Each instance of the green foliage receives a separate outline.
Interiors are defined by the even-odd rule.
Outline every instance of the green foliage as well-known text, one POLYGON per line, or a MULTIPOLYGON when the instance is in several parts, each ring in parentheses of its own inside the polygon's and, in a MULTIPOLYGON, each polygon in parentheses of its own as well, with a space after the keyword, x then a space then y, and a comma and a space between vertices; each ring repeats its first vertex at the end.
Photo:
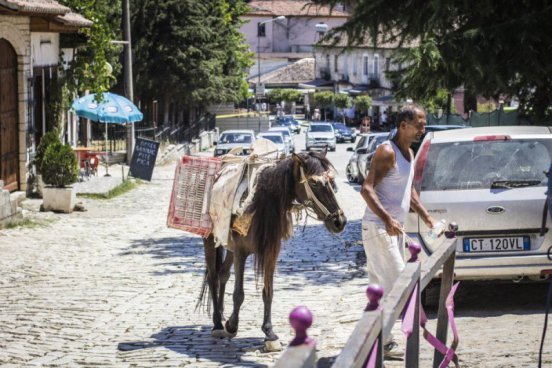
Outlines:
POLYGON ((454 103, 453 103, 451 94, 447 90, 443 89, 439 89, 433 96, 429 97, 422 101, 418 101, 421 105, 425 107, 427 113, 438 113, 441 109, 443 113, 447 113, 448 107, 450 102, 450 109, 449 113, 456 113, 456 108, 454 103))
POLYGON ((366 115, 372 104, 372 99, 370 96, 366 95, 359 95, 354 98, 353 102, 356 108, 360 111, 363 111, 366 115))
POLYGON ((328 108, 333 106, 335 94, 333 92, 329 91, 320 91, 322 92, 318 92, 314 93, 314 105, 320 108, 328 108))
POLYGON ((77 193, 77 197, 83 197, 87 198, 103 200, 107 199, 111 199, 126 193, 132 190, 137 187, 137 185, 142 182, 139 180, 134 181, 126 180, 105 194, 101 193, 100 194, 96 193, 77 193))
POLYGON ((134 40, 134 70, 136 75, 135 84, 136 94, 142 99, 161 98, 179 105, 201 107, 214 103, 232 101, 237 102, 244 98, 243 81, 253 60, 243 36, 238 30, 242 23, 240 17, 247 9, 243 0, 132 0, 132 29, 134 40))
MULTIPOLYGON (((470 94, 496 98, 500 95, 518 96, 520 103, 520 110, 537 118, 543 118, 551 115, 552 97, 552 65, 550 59, 552 40, 552 8, 549 2, 508 0, 503 1, 483 0, 477 2, 445 0, 441 1, 349 1, 345 4, 357 3, 349 19, 343 26, 332 29, 328 36, 345 32, 351 45, 361 42, 368 36, 379 43, 395 42, 403 46, 415 46, 399 55, 395 62, 402 61, 405 69, 399 81, 398 97, 407 96, 419 101, 433 96, 438 89, 453 90, 463 85, 470 94)), ((316 4, 338 5, 342 0, 312 0, 316 4)))
POLYGON ((62 188, 72 184, 77 181, 78 175, 78 171, 77 160, 72 148, 69 144, 62 144, 58 142, 54 142, 48 146, 44 154, 40 168, 40 170, 44 183, 50 185, 60 188, 62 188))
POLYGON ((41 138, 36 150, 36 153, 33 162, 36 168, 38 173, 42 173, 41 168, 45 153, 49 146, 55 144, 61 144, 58 131, 50 131, 44 134, 41 138))
POLYGON ((339 94, 335 94, 334 98, 336 107, 342 109, 348 108, 351 107, 351 101, 348 95, 347 94, 337 93, 339 94))
POLYGON ((272 89, 267 95, 270 103, 278 103, 282 101, 291 102, 300 102, 304 94, 300 91, 295 89, 272 89))
POLYGON ((71 99, 75 95, 80 95, 86 90, 100 94, 99 98, 101 99, 101 94, 109 90, 116 80, 115 76, 120 72, 121 68, 119 61, 122 51, 120 47, 113 44, 109 41, 121 39, 120 31, 121 27, 121 1, 112 2, 108 0, 61 0, 58 2, 71 8, 93 22, 93 26, 80 30, 86 38, 86 43, 78 48, 77 52, 67 71, 66 79, 69 92, 67 98, 71 99), (112 76, 109 73, 108 63, 113 66, 112 76))

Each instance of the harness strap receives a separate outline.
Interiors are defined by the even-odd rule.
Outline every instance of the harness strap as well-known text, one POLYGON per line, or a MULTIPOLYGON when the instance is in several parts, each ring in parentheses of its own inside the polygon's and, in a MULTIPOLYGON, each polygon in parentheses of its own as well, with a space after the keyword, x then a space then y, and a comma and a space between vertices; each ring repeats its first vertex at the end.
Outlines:
POLYGON ((300 166, 301 179, 301 183, 304 185, 307 196, 307 198, 313 202, 324 215, 326 220, 330 217, 343 214, 340 208, 335 214, 330 212, 318 199, 312 190, 305 175, 304 171, 302 166, 300 166))

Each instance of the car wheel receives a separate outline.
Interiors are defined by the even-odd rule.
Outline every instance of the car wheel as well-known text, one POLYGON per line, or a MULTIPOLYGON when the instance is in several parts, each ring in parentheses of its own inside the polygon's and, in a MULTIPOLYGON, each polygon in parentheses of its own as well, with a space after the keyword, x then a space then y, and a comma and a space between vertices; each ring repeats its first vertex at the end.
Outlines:
POLYGON ((355 143, 356 139, 356 136, 355 138, 351 138, 351 143, 355 143))
POLYGON ((333 146, 332 148, 331 146, 329 150, 332 152, 335 152, 336 150, 336 146, 333 146))
POLYGON ((351 164, 348 164, 346 168, 346 175, 347 179, 350 183, 354 183, 357 181, 357 177, 353 174, 351 164))

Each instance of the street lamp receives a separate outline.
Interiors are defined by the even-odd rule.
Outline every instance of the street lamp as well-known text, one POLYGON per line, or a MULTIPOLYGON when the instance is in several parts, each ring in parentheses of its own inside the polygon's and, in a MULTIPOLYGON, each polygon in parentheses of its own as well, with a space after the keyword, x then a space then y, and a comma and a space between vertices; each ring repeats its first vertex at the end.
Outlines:
POLYGON ((258 131, 260 134, 261 128, 261 115, 259 99, 259 90, 261 82, 261 77, 260 54, 260 29, 262 25, 278 20, 282 20, 286 17, 282 15, 272 19, 258 23, 257 42, 257 55, 258 75, 258 79, 256 89, 256 96, 259 120, 258 123, 258 131))

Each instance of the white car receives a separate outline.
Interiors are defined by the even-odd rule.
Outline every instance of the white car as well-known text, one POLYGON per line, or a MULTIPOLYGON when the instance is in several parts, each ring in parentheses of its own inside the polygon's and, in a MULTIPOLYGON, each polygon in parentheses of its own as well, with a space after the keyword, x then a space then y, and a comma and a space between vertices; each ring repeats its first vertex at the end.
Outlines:
POLYGON ((289 155, 289 151, 288 146, 285 141, 284 138, 283 134, 280 132, 264 132, 266 133, 262 133, 258 134, 257 139, 266 139, 274 143, 276 146, 278 150, 277 154, 278 158, 282 154, 286 156, 289 155))
POLYGON ((313 148, 327 148, 331 151, 336 151, 336 135, 332 124, 328 123, 311 123, 306 133, 306 150, 309 151, 313 148))
POLYGON ((285 141, 288 146, 288 150, 290 154, 295 152, 295 144, 294 144, 292 132, 291 132, 289 127, 273 127, 268 130, 268 132, 280 132, 283 134, 284 138, 285 141))
POLYGON ((228 130, 223 132, 222 132, 217 143, 214 152, 214 157, 223 155, 227 153, 232 149, 236 147, 242 147, 244 156, 250 153, 251 148, 250 148, 255 139, 255 134, 253 130, 228 130))
MULTIPOLYGON (((445 219, 458 224, 455 272, 455 279, 488 280, 508 279, 519 281, 526 278, 535 281, 547 278, 541 271, 552 268, 552 261, 547 255, 552 244, 551 220, 544 209, 548 179, 544 172, 548 170, 552 159, 552 135, 549 127, 525 126, 472 128, 427 133, 416 157, 414 183, 423 204, 435 220, 445 219)), ((420 243, 427 256, 437 249, 443 237, 433 241, 428 235, 429 230, 416 214, 411 212, 405 225, 406 232, 420 243)))

